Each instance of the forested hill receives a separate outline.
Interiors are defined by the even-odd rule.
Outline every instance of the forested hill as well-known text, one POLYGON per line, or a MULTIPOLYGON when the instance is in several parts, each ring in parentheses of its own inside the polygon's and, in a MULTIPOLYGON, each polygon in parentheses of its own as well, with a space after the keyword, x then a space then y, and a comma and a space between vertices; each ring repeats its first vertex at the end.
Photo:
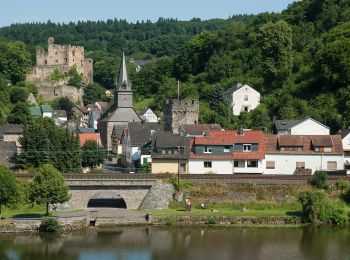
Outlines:
POLYGON ((54 36, 57 43, 68 43, 86 46, 88 56, 94 58, 94 80, 107 88, 111 88, 116 72, 118 61, 115 57, 124 49, 129 58, 141 59, 160 59, 146 66, 138 73, 130 69, 137 102, 137 106, 148 105, 160 112, 165 98, 176 98, 176 80, 181 79, 181 98, 200 98, 201 110, 200 121, 205 122, 217 122, 228 128, 246 127, 263 128, 270 126, 272 116, 288 119, 310 116, 331 127, 333 132, 350 125, 350 0, 305 0, 296 2, 279 14, 264 13, 254 16, 240 16, 225 20, 217 20, 201 21, 197 19, 187 22, 165 19, 161 19, 155 23, 149 22, 130 24, 124 21, 110 20, 106 22, 80 22, 76 24, 60 25, 51 23, 14 25, 0 29, 0 36, 10 40, 22 40, 33 55, 35 45, 45 46, 48 36, 54 36), (237 117, 229 115, 222 92, 237 82, 250 84, 262 93, 262 104, 255 110, 237 117))

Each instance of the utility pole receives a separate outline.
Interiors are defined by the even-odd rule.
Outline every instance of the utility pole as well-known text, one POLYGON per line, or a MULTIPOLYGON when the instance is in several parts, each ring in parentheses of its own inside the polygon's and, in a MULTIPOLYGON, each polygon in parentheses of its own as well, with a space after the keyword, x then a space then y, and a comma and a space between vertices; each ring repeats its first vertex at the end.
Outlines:
POLYGON ((177 93, 178 95, 178 100, 180 100, 180 83, 178 79, 177 93))
POLYGON ((178 189, 180 192, 180 146, 178 146, 178 179, 177 177, 178 181, 177 179, 178 185, 178 189))

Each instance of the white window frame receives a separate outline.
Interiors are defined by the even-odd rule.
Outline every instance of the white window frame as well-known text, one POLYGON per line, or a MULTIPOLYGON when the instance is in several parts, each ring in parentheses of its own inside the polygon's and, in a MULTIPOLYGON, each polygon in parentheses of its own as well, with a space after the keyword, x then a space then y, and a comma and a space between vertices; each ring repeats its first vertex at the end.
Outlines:
POLYGON ((266 161, 266 169, 275 169, 276 163, 274 160, 269 160, 271 161, 266 161), (271 165, 268 165, 269 164, 271 165))
POLYGON ((231 151, 230 146, 225 146, 224 147, 224 152, 230 152, 231 151), (228 147, 228 149, 226 148, 228 147))
POLYGON ((252 150, 252 144, 243 144, 243 152, 251 152, 252 150), (244 148, 249 147, 249 149, 247 150, 244 148))
POLYGON ((203 153, 212 153, 212 147, 210 146, 205 146, 203 149, 203 153))
POLYGON ((333 170, 337 170, 337 162, 335 161, 327 161, 327 170, 333 170), (332 168, 329 167, 330 162, 331 163, 335 164, 335 168, 330 169, 332 168))
POLYGON ((306 167, 305 162, 303 162, 297 161, 296 164, 296 168, 299 169, 306 169, 306 167))
POLYGON ((259 161, 257 160, 247 160, 247 168, 258 168, 259 166, 259 161), (256 166, 252 167, 254 166, 249 166, 249 162, 256 162, 256 166))

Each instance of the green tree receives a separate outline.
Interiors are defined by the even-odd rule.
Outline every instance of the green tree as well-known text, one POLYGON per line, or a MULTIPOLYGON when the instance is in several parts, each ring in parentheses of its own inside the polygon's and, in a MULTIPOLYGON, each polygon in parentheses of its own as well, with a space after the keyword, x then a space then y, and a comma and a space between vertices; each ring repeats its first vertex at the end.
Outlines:
POLYGON ((54 82, 59 82, 60 80, 64 80, 66 78, 65 74, 56 68, 55 68, 53 72, 52 72, 50 76, 50 80, 54 82))
POLYGON ((29 196, 29 200, 33 203, 42 204, 46 204, 46 215, 49 215, 49 204, 62 203, 67 202, 70 198, 68 191, 68 186, 64 184, 64 179, 60 172, 52 165, 48 164, 44 164, 39 167, 36 173, 33 181, 30 188, 29 196))
POLYGON ((286 84, 290 77, 292 68, 292 30, 290 26, 287 22, 281 20, 275 23, 269 22, 260 27, 258 38, 258 43, 261 47, 262 57, 262 66, 265 85, 270 86, 274 88, 282 86, 286 84))
POLYGON ((82 148, 82 166, 85 167, 93 168, 100 165, 102 163, 103 163, 106 157, 106 153, 105 149, 99 146, 98 145, 95 140, 88 140, 84 145, 82 148))
POLYGON ((82 75, 78 73, 77 69, 74 67, 72 67, 68 72, 69 79, 68 84, 69 86, 73 86, 78 88, 82 87, 83 83, 83 77, 82 75))
POLYGON ((0 165, 0 221, 1 219, 1 213, 2 206, 6 206, 9 207, 13 206, 17 203, 20 198, 20 197, 15 177, 11 171, 9 169, 2 165, 0 165))
POLYGON ((29 92, 27 88, 17 87, 13 87, 11 91, 10 98, 10 99, 12 103, 22 102, 26 102, 27 99, 29 95, 29 92))
POLYGON ((84 92, 83 101, 85 105, 92 104, 96 102, 97 101, 107 101, 107 97, 105 93, 105 90, 100 84, 96 83, 92 83, 85 87, 84 92))
POLYGON ((72 119, 73 115, 74 114, 72 108, 73 110, 74 103, 67 97, 61 97, 58 101, 58 109, 63 110, 66 112, 68 121, 69 120, 72 119))
POLYGON ((14 124, 27 124, 32 120, 29 109, 27 104, 23 102, 18 102, 13 108, 8 118, 8 122, 14 124))

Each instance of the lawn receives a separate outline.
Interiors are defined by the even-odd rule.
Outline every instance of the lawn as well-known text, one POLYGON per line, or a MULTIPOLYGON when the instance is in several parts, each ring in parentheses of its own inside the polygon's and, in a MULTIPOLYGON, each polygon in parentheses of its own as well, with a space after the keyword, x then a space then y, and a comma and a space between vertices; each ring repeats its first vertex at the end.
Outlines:
POLYGON ((153 99, 154 98, 146 98, 148 99, 144 99, 138 102, 135 102, 134 104, 134 108, 136 111, 140 110, 144 108, 146 108, 150 106, 151 103, 152 105, 153 99))
POLYGON ((2 216, 5 217, 9 217, 18 216, 23 215, 21 216, 28 215, 40 215, 45 214, 46 210, 46 206, 44 205, 40 205, 34 204, 33 206, 30 204, 20 204, 22 205, 17 205, 17 207, 13 209, 5 207, 2 207, 2 216))
POLYGON ((154 210, 149 212, 154 216, 164 217, 169 216, 248 216, 260 217, 267 216, 284 216, 299 215, 300 213, 299 211, 282 209, 266 209, 258 210, 252 209, 245 212, 241 210, 227 209, 217 209, 218 212, 214 212, 207 209, 194 209, 193 208, 191 212, 187 212, 181 209, 154 210))

